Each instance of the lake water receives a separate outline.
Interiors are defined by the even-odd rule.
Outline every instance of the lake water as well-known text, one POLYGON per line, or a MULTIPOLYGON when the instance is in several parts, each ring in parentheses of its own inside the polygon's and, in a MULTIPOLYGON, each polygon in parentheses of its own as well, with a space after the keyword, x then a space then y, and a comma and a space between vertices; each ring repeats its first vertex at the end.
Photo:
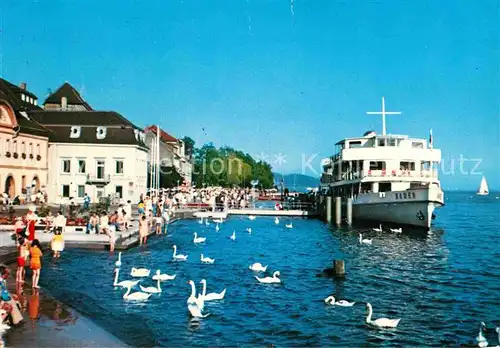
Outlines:
MULTIPOLYGON (((495 199, 500 193, 481 198, 473 193, 446 193, 446 206, 438 210, 433 233, 428 235, 398 235, 360 230, 369 238, 373 238, 373 246, 359 245, 357 228, 336 230, 319 221, 311 219, 284 219, 276 226, 273 218, 259 217, 254 221, 241 217, 232 217, 222 224, 218 232, 195 221, 180 221, 169 227, 169 235, 149 239, 148 245, 123 252, 120 280, 130 279, 130 267, 144 267, 178 276, 175 280, 162 283, 163 292, 142 303, 125 302, 122 298, 125 290, 112 287, 114 263, 118 254, 80 250, 67 250, 57 262, 45 256, 41 285, 59 299, 66 302, 127 343, 136 346, 208 346, 218 345, 335 346, 397 345, 454 346, 475 343, 480 321, 486 322, 489 327, 500 326, 500 199, 495 199), (218 292, 227 288, 225 300, 205 303, 205 312, 212 315, 199 321, 191 320, 185 303, 191 291, 188 282, 191 278, 201 292, 200 279, 207 279, 207 292, 218 292), (373 305, 374 317, 403 318, 396 330, 373 329, 365 324, 365 301, 373 305), (247 266, 255 262, 269 265, 268 274, 280 270, 282 285, 266 285, 258 283, 247 266), (345 259, 347 276, 344 281, 315 276, 330 265, 334 259, 345 259), (325 306, 323 299, 332 294, 337 298, 357 301, 353 308, 325 306), (172 244, 177 244, 180 253, 189 255, 188 262, 172 262, 172 244), (204 245, 195 245, 192 241, 194 231, 208 239, 204 245), (217 260, 213 265, 200 264, 200 253, 217 260), (285 229, 284 222, 293 221, 294 229, 285 229), (228 239, 234 229, 237 236, 235 242, 228 239), (246 227, 252 227, 252 235, 245 231, 246 227)), ((497 344, 495 332, 486 334, 491 345, 497 344)), ((144 279, 144 286, 157 285, 150 279, 144 279)))

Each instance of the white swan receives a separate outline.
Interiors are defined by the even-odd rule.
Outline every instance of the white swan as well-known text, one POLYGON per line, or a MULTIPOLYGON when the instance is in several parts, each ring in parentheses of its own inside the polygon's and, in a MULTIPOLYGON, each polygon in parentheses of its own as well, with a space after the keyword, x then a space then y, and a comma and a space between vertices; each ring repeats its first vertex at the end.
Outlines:
POLYGON ((176 275, 161 274, 160 270, 157 270, 155 275, 151 278, 154 280, 166 281, 167 280, 172 280, 176 278, 176 275))
POLYGON ((334 297, 333 296, 329 296, 323 300, 327 304, 340 306, 345 307, 351 307, 356 303, 354 302, 349 302, 345 300, 336 301, 334 297))
POLYGON ((236 235, 234 230, 233 233, 230 237, 230 239, 234 241, 236 239, 236 235))
POLYGON ((140 288, 143 292, 148 293, 161 293, 162 291, 160 285, 160 281, 158 278, 157 283, 157 287, 144 287, 141 285, 139 285, 140 288))
POLYGON ((255 220, 256 218, 256 216, 252 215, 250 215, 247 217, 251 220, 255 220))
POLYGON ((213 222, 219 223, 223 223, 224 220, 221 218, 216 218, 218 219, 213 219, 213 222))
POLYGON ((116 268, 117 267, 121 267, 122 263, 121 262, 121 253, 120 251, 118 255, 118 259, 115 263, 116 268))
POLYGON ((286 224, 285 227, 288 228, 293 228, 293 224, 291 222, 290 224, 286 224))
POLYGON ((217 232, 218 230, 219 232, 220 227, 219 229, 219 225, 218 221, 215 228, 217 232))
POLYGON ((273 274, 273 276, 271 277, 260 278, 256 276, 255 278, 261 283, 269 283, 267 284, 274 283, 280 283, 281 281, 279 277, 280 276, 280 272, 279 271, 275 271, 273 274))
POLYGON ((279 224, 279 218, 277 217, 275 217, 275 224, 279 224))
POLYGON ((188 305, 188 309, 192 317, 197 318, 204 318, 210 315, 211 314, 202 314, 202 309, 201 309, 195 304, 190 304, 192 305, 188 305))
POLYGON ((477 343, 478 341, 478 346, 483 348, 488 346, 488 343, 486 339, 483 334, 483 330, 487 329, 486 328, 486 324, 483 322, 481 322, 481 324, 479 332, 477 337, 476 338, 477 343))
POLYGON ((132 287, 138 284, 140 280, 126 280, 119 282, 118 283, 119 272, 119 268, 116 268, 115 271, 116 274, 115 275, 113 286, 118 287, 118 286, 123 287, 132 287))
POLYGON ((208 257, 204 257, 202 253, 200 257, 202 263, 204 263, 213 264, 215 261, 216 260, 208 257))
POLYGON ((375 320, 372 320, 372 307, 370 303, 367 303, 366 305, 368 309, 368 314, 366 320, 367 324, 381 328, 396 328, 399 323, 401 319, 397 319, 379 318, 375 320))
POLYGON ((173 245, 174 252, 173 253, 173 257, 174 259, 179 261, 183 261, 187 260, 188 256, 188 255, 177 254, 177 249, 176 245, 173 245))
POLYGON ((139 292, 135 292, 131 294, 130 295, 131 287, 127 287, 127 291, 126 292, 123 296, 123 299, 127 300, 136 301, 143 301, 148 299, 151 295, 150 293, 139 292))
POLYGON ((250 235, 252 233, 252 229, 251 228, 247 228, 246 230, 250 235))
POLYGON ((198 237, 198 236, 196 232, 194 232, 194 237, 193 242, 196 243, 202 243, 206 241, 206 237, 198 237))
POLYGON ((132 267, 130 275, 134 277, 149 277, 151 271, 145 268, 138 268, 132 267))
POLYGON ((261 263, 255 263, 250 266, 249 267, 250 270, 257 272, 264 272, 266 271, 268 266, 266 264, 265 268, 261 263))
POLYGON ((401 227, 397 229, 394 229, 390 228, 390 231, 394 233, 402 233, 402 229, 401 227))
POLYGON ((379 224, 379 228, 372 228, 373 231, 377 232, 381 232, 383 231, 382 226, 383 225, 379 224))
POLYGON ((187 300, 187 304, 190 305, 195 305, 201 309, 202 311, 204 307, 204 299, 199 295, 197 298, 196 295, 196 290, 194 281, 190 280, 187 283, 191 285, 191 293, 188 299, 187 300))
POLYGON ((203 218, 200 218, 199 222, 198 220, 199 224, 203 224, 203 218))
POLYGON ((208 218, 206 218, 205 223, 206 226, 209 226, 210 224, 208 220, 208 218))
POLYGON ((203 279, 199 282, 203 284, 203 288, 201 297, 205 300, 203 301, 221 300, 224 298, 226 291, 226 289, 219 293, 212 293, 206 294, 206 281, 207 280, 203 279))
POLYGON ((360 244, 370 244, 371 246, 372 242, 372 239, 364 239, 363 240, 362 235, 360 232, 359 236, 359 240, 360 244))

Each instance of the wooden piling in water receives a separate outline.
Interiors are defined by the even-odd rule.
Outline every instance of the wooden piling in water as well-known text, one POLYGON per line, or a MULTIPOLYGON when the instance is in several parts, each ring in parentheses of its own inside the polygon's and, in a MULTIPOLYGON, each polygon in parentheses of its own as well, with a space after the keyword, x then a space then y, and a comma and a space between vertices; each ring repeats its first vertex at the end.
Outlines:
POLYGON ((346 210, 346 214, 347 224, 348 226, 352 226, 352 198, 347 198, 346 210))
POLYGON ((341 201, 341 197, 335 197, 335 222, 337 226, 339 226, 341 225, 342 213, 341 201))
POLYGON ((327 196, 326 199, 326 219, 327 223, 331 223, 332 221, 332 198, 331 196, 327 196))
POLYGON ((334 260, 333 267, 334 265, 334 272, 335 276, 341 277, 345 276, 345 264, 344 260, 334 260))

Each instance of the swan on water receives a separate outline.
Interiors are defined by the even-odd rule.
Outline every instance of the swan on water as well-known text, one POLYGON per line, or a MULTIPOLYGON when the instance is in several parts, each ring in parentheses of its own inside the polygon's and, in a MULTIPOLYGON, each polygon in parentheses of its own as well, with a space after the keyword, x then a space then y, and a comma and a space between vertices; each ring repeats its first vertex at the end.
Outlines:
POLYGON ((382 226, 383 225, 379 224, 379 228, 372 228, 373 231, 377 232, 381 232, 383 231, 382 226))
POLYGON ((257 272, 264 272, 266 271, 268 266, 266 264, 265 268, 261 263, 255 263, 250 266, 249 267, 250 270, 257 272))
POLYGON ((293 224, 291 222, 290 224, 286 224, 285 227, 288 228, 293 228, 293 224))
POLYGON ((256 218, 256 216, 252 215, 250 215, 247 217, 251 220, 255 220, 256 218))
POLYGON ((219 229, 219 225, 218 221, 215 228, 217 232, 218 230, 219 232, 220 227, 219 229))
POLYGON ((188 256, 188 255, 177 254, 177 249, 176 245, 173 245, 174 252, 173 253, 173 258, 176 260, 182 261, 187 260, 188 256))
POLYGON ((216 218, 218 219, 213 219, 213 222, 219 223, 223 223, 225 221, 221 218, 216 218))
POLYGON ((198 220, 199 224, 203 224, 203 221, 204 223, 202 216, 199 221, 198 220))
POLYGON ((476 338, 477 343, 478 341, 478 346, 482 348, 487 347, 488 345, 488 343, 486 339, 483 334, 483 330, 484 332, 486 329, 486 324, 483 322, 481 322, 481 324, 478 335, 476 338))
POLYGON ((280 283, 281 281, 279 277, 280 276, 280 272, 279 271, 275 271, 272 277, 268 277, 260 278, 256 276, 254 277, 261 283, 269 283, 267 284, 274 283, 280 283))
POLYGON ((126 280, 119 282, 118 283, 119 271, 120 271, 119 268, 116 268, 115 271, 115 276, 113 286, 118 287, 118 286, 123 287, 132 287, 138 284, 140 280, 126 280))
POLYGON ((197 298, 196 295, 196 289, 194 281, 190 280, 187 283, 191 285, 191 293, 188 299, 187 300, 187 304, 190 305, 195 305, 201 309, 202 311, 204 307, 204 300, 199 294, 197 298))
POLYGON ((397 229, 394 229, 390 228, 390 231, 394 233, 402 233, 402 229, 401 227, 397 229))
POLYGON ((151 271, 145 268, 138 268, 132 267, 130 275, 134 277, 149 277, 151 271))
POLYGON ((275 217, 275 224, 279 224, 279 218, 277 217, 275 217))
POLYGON ((206 226, 209 226, 210 224, 208 220, 208 218, 206 218, 205 223, 206 226))
POLYGON ((203 288, 201 297, 205 300, 203 301, 221 300, 224 298, 226 291, 226 289, 219 293, 212 293, 206 294, 206 281, 207 280, 203 279, 199 282, 203 284, 203 288))
POLYGON ((336 301, 334 297, 333 296, 329 296, 323 300, 327 304, 345 307, 351 307, 356 303, 354 302, 349 302, 345 300, 342 300, 336 301))
POLYGON ((190 313, 191 316, 195 318, 204 318, 210 315, 211 314, 202 314, 202 309, 201 309, 195 304, 188 304, 188 309, 190 313))
POLYGON ((202 263, 204 263, 213 264, 215 261, 216 260, 208 257, 204 257, 203 253, 202 255, 201 253, 200 258, 202 263))
POLYGON ((367 324, 381 328, 396 328, 399 323, 401 319, 397 319, 379 318, 375 320, 372 320, 372 307, 370 303, 366 303, 367 308, 368 310, 368 314, 366 320, 367 324))
POLYGON ((121 262, 121 253, 120 251, 118 255, 118 259, 115 263, 116 268, 117 267, 121 267, 122 263, 121 262))
POLYGON ((359 240, 360 244, 370 244, 371 246, 372 242, 372 239, 364 239, 363 240, 362 235, 360 232, 359 236, 359 240))
POLYGON ((252 229, 251 228, 247 228, 246 231, 251 234, 252 233, 252 229))
POLYGON ((236 239, 236 235, 234 230, 233 233, 229 238, 234 241, 236 239))
POLYGON ((127 300, 136 301, 143 301, 148 299, 151 295, 150 293, 139 292, 135 292, 131 294, 130 295, 131 287, 127 287, 127 291, 126 292, 123 296, 123 299, 127 300))
POLYGON ((157 270, 155 275, 151 278, 154 280, 166 281, 167 280, 174 280, 176 277, 176 275, 161 274, 161 271, 159 270, 157 270))
POLYGON ((161 293, 162 291, 160 285, 160 281, 161 280, 157 279, 157 287, 144 287, 141 285, 139 285, 140 288, 143 292, 148 293, 161 293))
POLYGON ((198 236, 196 232, 194 232, 194 237, 193 242, 196 243, 202 243, 206 241, 206 237, 198 237, 198 236))

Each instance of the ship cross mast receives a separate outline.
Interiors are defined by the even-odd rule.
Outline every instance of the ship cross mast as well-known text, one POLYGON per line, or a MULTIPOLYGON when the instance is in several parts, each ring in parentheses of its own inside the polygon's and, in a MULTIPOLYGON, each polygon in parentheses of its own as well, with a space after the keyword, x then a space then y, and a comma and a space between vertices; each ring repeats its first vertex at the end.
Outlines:
POLYGON ((386 121, 385 116, 388 115, 399 115, 403 112, 390 112, 385 110, 385 99, 386 98, 382 97, 382 111, 372 112, 367 112, 367 114, 374 115, 382 115, 382 122, 383 126, 382 131, 382 135, 385 136, 386 134, 386 121))

